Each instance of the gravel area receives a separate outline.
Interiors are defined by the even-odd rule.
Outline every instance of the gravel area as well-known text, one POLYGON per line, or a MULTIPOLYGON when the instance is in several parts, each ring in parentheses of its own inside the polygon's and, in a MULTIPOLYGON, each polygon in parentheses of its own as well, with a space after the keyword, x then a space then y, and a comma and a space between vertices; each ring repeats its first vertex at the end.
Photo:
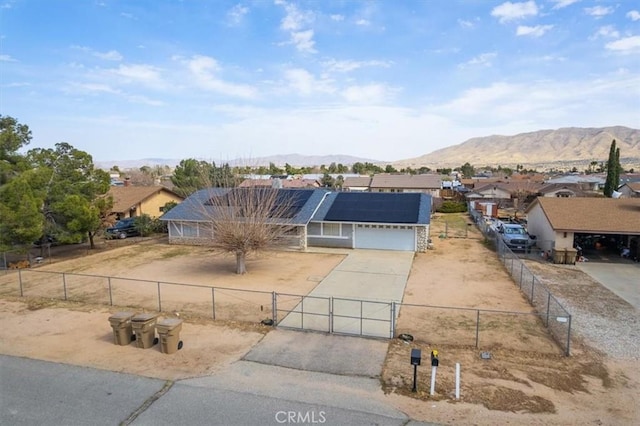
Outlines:
POLYGON ((612 358, 624 360, 640 360, 640 312, 628 303, 583 272, 571 265, 556 265, 527 260, 525 264, 551 292, 556 298, 572 315, 572 342, 577 337, 583 339, 585 344, 603 353, 612 358))

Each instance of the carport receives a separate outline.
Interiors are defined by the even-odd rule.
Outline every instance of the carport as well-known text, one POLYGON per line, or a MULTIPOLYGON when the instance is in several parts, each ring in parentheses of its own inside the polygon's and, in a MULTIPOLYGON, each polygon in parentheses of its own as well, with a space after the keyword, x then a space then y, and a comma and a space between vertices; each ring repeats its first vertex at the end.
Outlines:
POLYGON ((526 210, 529 232, 537 237, 539 248, 545 251, 581 248, 585 256, 599 257, 603 259, 619 257, 622 249, 629 248, 631 260, 640 258, 639 250, 640 232, 640 198, 615 199, 611 198, 594 198, 590 197, 558 198, 538 197, 526 210))

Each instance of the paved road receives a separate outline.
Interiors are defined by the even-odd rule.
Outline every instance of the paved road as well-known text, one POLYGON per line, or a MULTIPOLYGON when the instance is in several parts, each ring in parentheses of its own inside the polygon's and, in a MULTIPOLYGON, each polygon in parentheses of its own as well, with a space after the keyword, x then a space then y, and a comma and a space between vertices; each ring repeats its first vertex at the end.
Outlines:
POLYGON ((269 425, 288 424, 363 425, 382 424, 387 425, 424 424, 411 421, 407 416, 382 401, 378 380, 300 371, 240 361, 214 376, 180 381, 175 383, 129 375, 60 364, 0 355, 0 424, 13 425, 115 425, 122 424, 145 425, 269 425))

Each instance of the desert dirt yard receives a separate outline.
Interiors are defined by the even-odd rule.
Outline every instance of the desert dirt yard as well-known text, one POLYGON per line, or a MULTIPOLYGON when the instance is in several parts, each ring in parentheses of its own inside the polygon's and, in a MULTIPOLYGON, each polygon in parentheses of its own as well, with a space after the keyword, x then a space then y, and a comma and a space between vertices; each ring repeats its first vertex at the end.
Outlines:
MULTIPOLYGON (((246 275, 235 275, 235 258, 201 247, 172 246, 152 241, 35 267, 33 271, 23 271, 25 297, 19 295, 14 271, 0 276, 0 351, 5 354, 60 362, 172 380, 213 374, 246 355, 272 328, 260 324, 261 319, 271 317, 271 292, 306 295, 346 256, 339 252, 269 252, 248 258, 246 275), (145 351, 144 358, 136 348, 114 345, 108 317, 121 310, 157 311, 157 281, 194 284, 204 287, 162 286, 162 317, 180 316, 184 321, 181 337, 186 346, 173 355, 164 355, 155 347, 145 351), (224 289, 215 291, 216 321, 212 320, 211 292, 207 285, 224 289), (111 285, 114 306, 109 306, 107 286, 111 285), (67 272, 64 284, 58 275, 44 271, 67 272), (81 279, 72 274, 87 274, 95 277, 81 279), (63 285, 69 300, 63 299, 63 285), (110 283, 103 276, 113 277, 110 283)), ((640 376, 637 359, 614 357, 582 338, 579 329, 574 330, 571 357, 566 357, 553 341, 538 318, 532 315, 482 314, 478 349, 475 345, 475 313, 402 306, 398 320, 398 333, 412 333, 415 341, 390 340, 380 380, 385 399, 414 419, 446 424, 574 424, 631 425, 639 422, 640 376), (429 396, 429 353, 436 348, 440 354, 436 395, 429 396), (411 348, 422 348, 423 364, 420 368, 417 393, 411 393, 413 370, 409 362, 411 348), (462 365, 461 400, 453 399, 455 362, 462 365), (491 352, 491 360, 480 359, 481 351, 491 352)), ((416 256, 402 303, 412 304, 534 313, 478 231, 470 229, 466 238, 439 238, 446 217, 434 218, 432 231, 434 249, 416 256)), ((553 265, 541 264, 535 273, 543 274, 549 269, 548 279, 563 280, 563 273, 554 273, 553 265)), ((290 308, 299 300, 292 296, 290 308)), ((579 280, 590 279, 584 273, 579 280)))

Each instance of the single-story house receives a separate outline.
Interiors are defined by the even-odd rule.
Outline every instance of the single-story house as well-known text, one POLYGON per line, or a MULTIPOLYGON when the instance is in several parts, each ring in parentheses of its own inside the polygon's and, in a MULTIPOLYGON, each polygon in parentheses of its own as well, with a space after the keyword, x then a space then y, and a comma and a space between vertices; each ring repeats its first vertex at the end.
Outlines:
POLYGON ((347 177, 344 179, 343 186, 343 191, 362 192, 369 191, 371 180, 372 178, 369 176, 358 176, 354 177, 347 177))
POLYGON ((590 196, 586 193, 582 189, 579 184, 575 184, 567 183, 564 184, 560 183, 550 183, 545 185, 539 189, 538 193, 542 196, 547 197, 559 197, 564 198, 590 196))
MULTIPOLYGON (((334 192, 321 189, 278 189, 282 202, 291 205, 287 217, 272 218, 271 224, 292 227, 296 230, 289 233, 286 244, 304 250, 308 247, 358 248, 423 252, 427 250, 431 209, 431 196, 421 193, 334 192)), ((210 224, 216 214, 210 202, 211 198, 229 191, 242 191, 247 189, 206 189, 198 191, 160 218, 168 223, 169 243, 207 245, 215 238, 210 224)))
POLYGON ((429 194, 433 197, 439 197, 442 186, 442 179, 441 175, 433 174, 420 174, 416 175, 404 174, 375 174, 372 178, 369 187, 370 192, 423 193, 429 194))
POLYGON ((139 216, 146 214, 153 218, 160 217, 163 213, 164 206, 169 202, 174 202, 178 203, 182 202, 184 198, 164 186, 111 186, 107 194, 113 197, 113 203, 112 214, 120 219, 139 216))
POLYGON ((603 238, 612 239, 623 246, 630 247, 635 243, 636 247, 640 238, 640 198, 622 198, 618 199, 608 198, 578 197, 565 198, 547 197, 539 197, 526 208, 528 232, 532 235, 536 235, 538 247, 545 251, 552 250, 572 249, 579 240, 591 236, 599 236, 603 238))
POLYGON ((624 184, 616 190, 621 193, 620 198, 640 198, 640 182, 630 182, 624 184))
POLYGON ((321 182, 315 179, 303 179, 287 177, 288 178, 252 179, 245 179, 237 186, 242 187, 262 187, 285 188, 321 188, 321 182))

